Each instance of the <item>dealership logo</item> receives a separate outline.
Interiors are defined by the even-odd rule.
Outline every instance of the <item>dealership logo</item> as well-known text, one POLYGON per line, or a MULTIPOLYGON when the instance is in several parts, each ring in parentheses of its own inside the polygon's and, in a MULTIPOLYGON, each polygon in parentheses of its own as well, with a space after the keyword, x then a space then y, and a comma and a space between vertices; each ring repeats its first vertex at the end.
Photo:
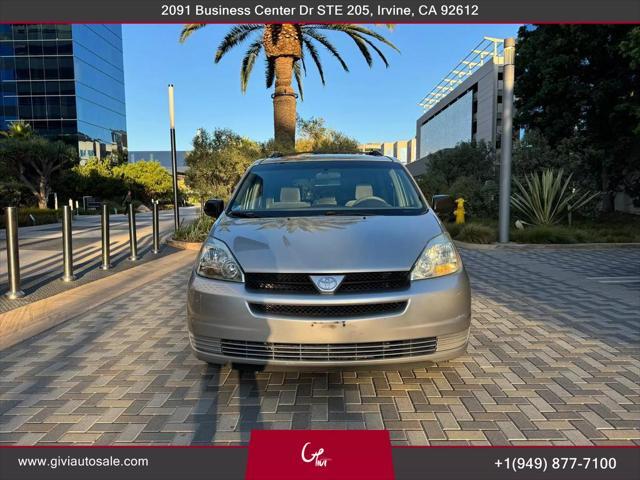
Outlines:
POLYGON ((311 454, 311 448, 308 452, 307 450, 311 442, 304 443, 301 453, 301 457, 303 462, 308 463, 313 463, 314 466, 322 468, 326 467, 330 459, 322 456, 324 454, 324 450, 325 449, 321 448, 311 454))
POLYGON ((333 293, 339 286, 342 282, 345 276, 343 275, 326 276, 322 276, 310 275, 310 278, 320 293, 324 293, 328 294, 333 293))

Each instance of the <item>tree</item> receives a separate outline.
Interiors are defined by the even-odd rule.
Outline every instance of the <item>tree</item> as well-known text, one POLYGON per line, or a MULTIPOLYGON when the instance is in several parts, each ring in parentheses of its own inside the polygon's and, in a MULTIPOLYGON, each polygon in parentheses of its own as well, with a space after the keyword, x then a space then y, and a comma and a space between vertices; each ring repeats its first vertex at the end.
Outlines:
POLYGON ((34 131, 30 124, 26 123, 23 121, 13 121, 8 124, 8 129, 5 131, 0 131, 0 136, 7 138, 22 138, 22 139, 31 137, 34 135, 34 131))
POLYGON ((140 199, 144 202, 148 202, 153 199, 168 199, 172 197, 173 187, 172 178, 168 171, 157 161, 140 160, 133 163, 124 163, 113 168, 113 176, 122 180, 129 189, 140 199))
MULTIPOLYGON (((561 168, 563 164, 568 167, 559 156, 557 151, 551 147, 546 139, 538 130, 531 129, 526 131, 523 137, 514 141, 512 150, 513 160, 513 175, 518 178, 522 178, 529 173, 536 172, 546 168, 553 168, 557 169, 561 168)), ((570 167, 566 169, 572 170, 570 167)))
POLYGON ((354 153, 358 151, 358 141, 338 131, 326 127, 324 119, 312 117, 308 120, 298 118, 298 126, 301 133, 301 137, 296 143, 296 150, 300 152, 346 153, 354 153))
POLYGON ((14 172, 16 177, 36 197, 39 208, 46 208, 52 177, 64 167, 72 165, 77 159, 77 150, 61 141, 51 141, 35 135, 27 135, 25 136, 10 136, 0 141, 0 157, 4 159, 9 169, 14 172))
POLYGON ((121 178, 115 176, 113 172, 113 166, 109 158, 90 158, 82 164, 75 165, 73 168, 64 172, 58 182, 56 182, 56 189, 59 197, 78 198, 86 195, 98 198, 103 200, 112 199, 120 199, 126 194, 127 186, 121 178))
MULTIPOLYGON (((325 84, 324 71, 317 46, 322 46, 336 59, 344 70, 348 72, 348 66, 336 48, 320 30, 326 30, 342 32, 352 39, 367 63, 371 67, 373 63, 372 49, 388 68, 388 62, 384 54, 374 41, 378 41, 398 51, 396 47, 383 36, 361 25, 349 24, 249 24, 233 26, 219 45, 215 57, 215 63, 219 62, 230 50, 247 40, 252 39, 242 60, 240 76, 242 92, 246 91, 249 78, 258 57, 264 52, 266 57, 265 68, 266 88, 271 88, 276 83, 273 97, 274 115, 274 135, 276 148, 286 150, 293 150, 295 145, 296 111, 296 94, 292 86, 292 80, 295 76, 301 100, 303 96, 302 78, 306 73, 305 59, 309 56, 317 68, 321 81, 325 84)), ((189 24, 184 26, 179 41, 183 42, 195 31, 205 26, 205 24, 189 24)))
POLYGON ((485 217, 494 216, 497 212, 497 200, 495 152, 491 146, 485 142, 462 142, 452 148, 437 151, 429 155, 426 160, 426 173, 417 178, 418 184, 425 195, 428 199, 437 194, 448 194, 456 198, 461 196, 466 200, 465 207, 470 214, 485 217))
POLYGON ((193 140, 193 148, 185 158, 185 162, 188 167, 185 180, 187 185, 198 197, 201 203, 210 198, 217 198, 228 199, 234 187, 244 172, 253 161, 263 156, 263 150, 259 144, 225 129, 217 129, 210 133, 203 129, 199 129, 193 140))
POLYGON ((515 87, 517 117, 515 122, 518 126, 539 131, 551 147, 576 162, 574 172, 576 180, 591 189, 604 192, 603 205, 606 209, 612 209, 614 192, 624 189, 636 197, 640 196, 640 56, 640 27, 617 25, 541 25, 520 27, 518 38, 515 87))

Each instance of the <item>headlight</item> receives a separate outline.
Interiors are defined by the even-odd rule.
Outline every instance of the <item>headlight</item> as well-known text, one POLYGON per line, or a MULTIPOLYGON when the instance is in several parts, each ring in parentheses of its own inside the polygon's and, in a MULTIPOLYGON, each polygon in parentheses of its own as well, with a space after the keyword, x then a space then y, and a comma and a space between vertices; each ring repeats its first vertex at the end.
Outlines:
POLYGON ((418 280, 437 277, 447 275, 459 271, 462 265, 460 258, 450 238, 445 234, 441 234, 430 240, 415 264, 411 273, 411 280, 418 280))
POLYGON ((208 238, 203 247, 197 266, 197 274, 205 277, 214 279, 238 282, 244 282, 243 273, 238 262, 235 259, 227 246, 221 241, 214 238, 208 238))

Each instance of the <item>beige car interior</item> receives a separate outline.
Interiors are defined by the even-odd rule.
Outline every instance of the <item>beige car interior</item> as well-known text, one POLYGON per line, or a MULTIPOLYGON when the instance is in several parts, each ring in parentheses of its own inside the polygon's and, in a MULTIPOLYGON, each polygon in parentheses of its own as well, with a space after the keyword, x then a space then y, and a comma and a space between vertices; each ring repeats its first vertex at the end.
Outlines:
MULTIPOLYGON (((286 209, 305 208, 311 206, 310 202, 302 201, 300 188, 296 187, 281 187, 279 201, 276 201, 272 198, 266 198, 265 208, 269 209, 286 209)), ((373 197, 373 187, 369 184, 357 184, 355 190, 355 199, 346 202, 345 206, 349 207, 359 200, 366 198, 373 197)), ((326 196, 315 200, 313 203, 314 206, 337 206, 337 199, 333 196, 326 196)))
POLYGON ((269 201, 272 199, 267 199, 267 208, 280 209, 289 209, 310 207, 310 203, 308 202, 301 201, 301 195, 299 187, 282 187, 280 190, 280 197, 279 201, 269 201))
POLYGON ((369 184, 357 184, 355 191, 355 199, 350 201, 346 202, 345 206, 351 206, 357 201, 364 198, 373 197, 373 187, 369 184))

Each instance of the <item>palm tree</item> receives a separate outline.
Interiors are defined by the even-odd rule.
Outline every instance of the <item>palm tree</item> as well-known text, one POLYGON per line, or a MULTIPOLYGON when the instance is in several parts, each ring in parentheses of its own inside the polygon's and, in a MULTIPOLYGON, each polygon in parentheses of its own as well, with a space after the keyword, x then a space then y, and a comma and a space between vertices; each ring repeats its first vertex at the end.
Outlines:
MULTIPOLYGON (((220 43, 215 55, 215 63, 219 62, 230 50, 247 40, 251 40, 241 64, 240 80, 242 93, 246 91, 249 78, 258 57, 263 51, 266 57, 265 68, 266 87, 271 88, 275 82, 275 90, 273 95, 275 144, 284 149, 293 149, 295 142, 296 112, 296 94, 292 86, 292 79, 295 77, 301 99, 303 98, 302 76, 306 74, 305 55, 310 56, 317 69, 321 80, 325 84, 324 72, 317 45, 323 46, 336 59, 345 71, 349 71, 348 66, 336 48, 320 30, 328 30, 342 32, 352 39, 367 63, 371 67, 373 63, 372 50, 379 56, 385 66, 389 65, 385 55, 375 42, 380 42, 398 51, 397 47, 381 35, 363 26, 354 24, 246 24, 233 26, 220 43)), ((184 42, 191 34, 207 24, 189 24, 184 26, 180 36, 180 43, 184 42)))

